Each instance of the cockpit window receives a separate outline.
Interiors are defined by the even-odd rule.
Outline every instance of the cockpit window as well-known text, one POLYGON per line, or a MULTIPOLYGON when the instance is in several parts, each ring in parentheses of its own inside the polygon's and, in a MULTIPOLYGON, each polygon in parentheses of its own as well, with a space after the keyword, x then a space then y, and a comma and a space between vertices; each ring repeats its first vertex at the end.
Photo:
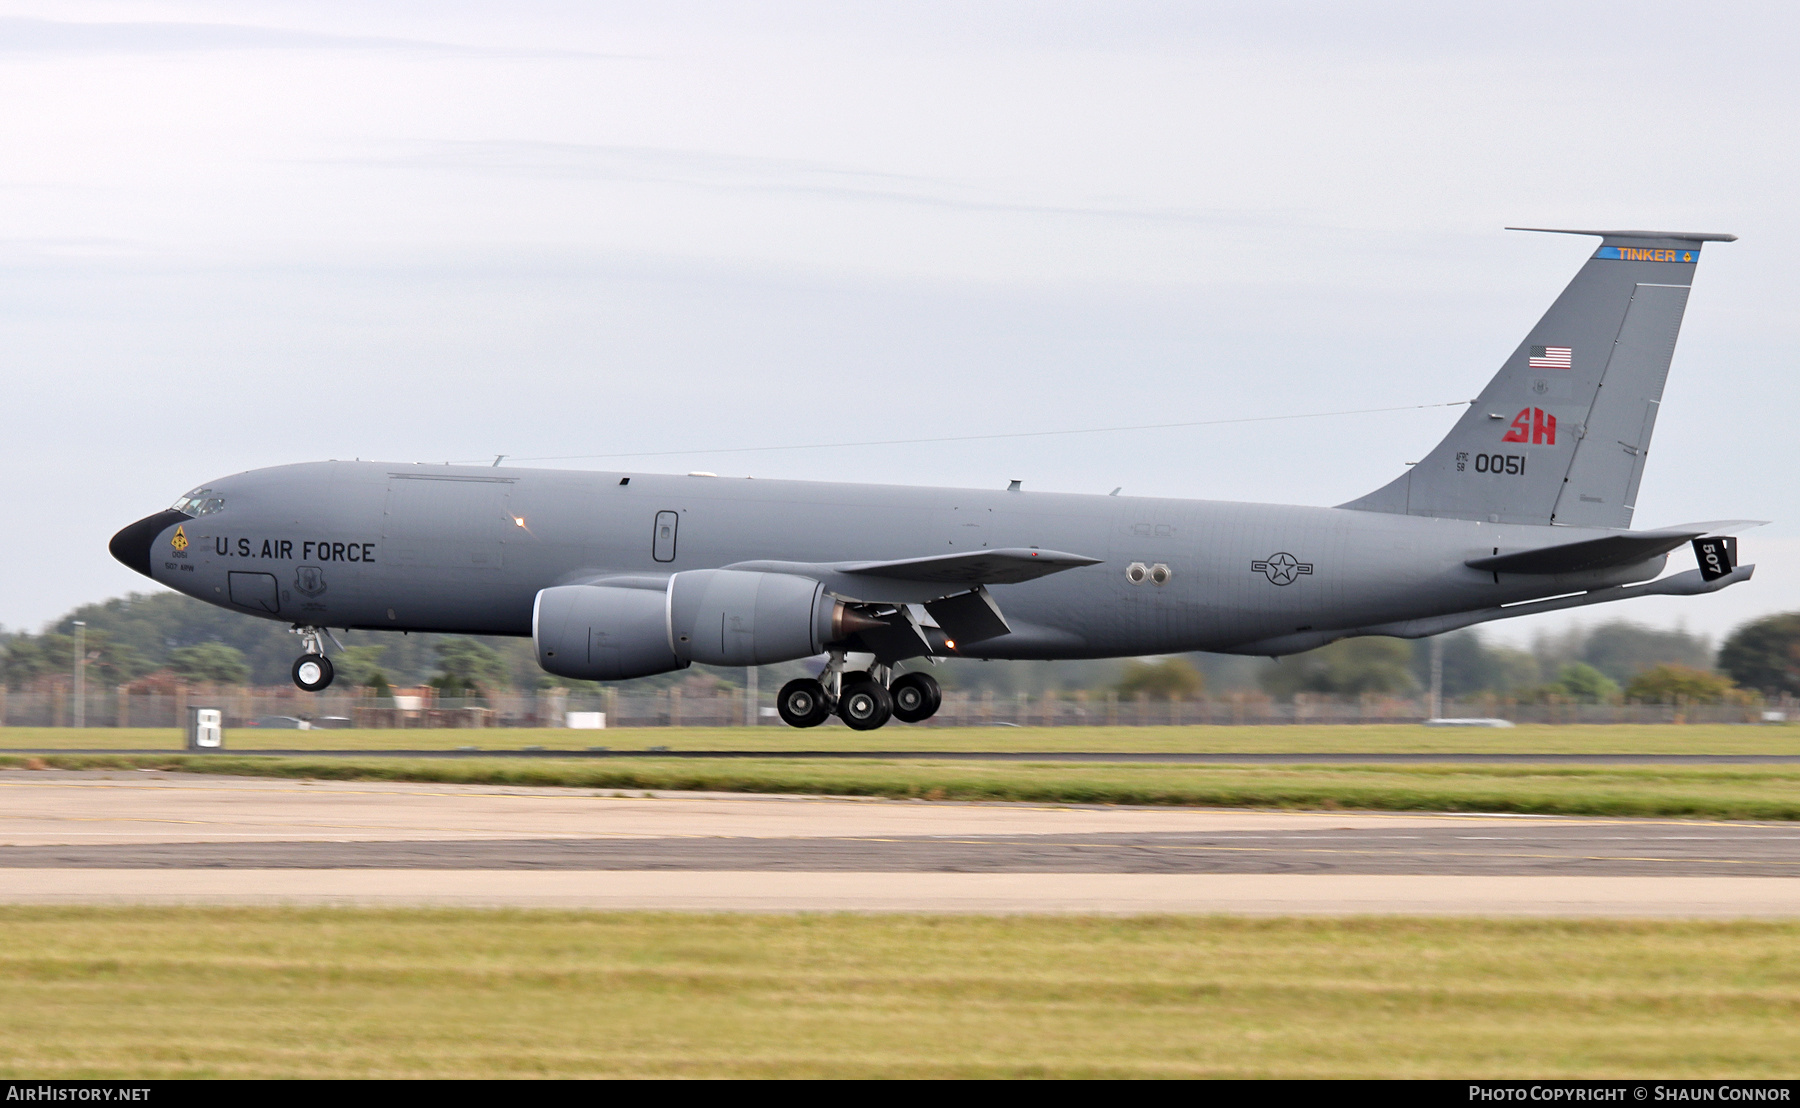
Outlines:
POLYGON ((223 498, 209 496, 211 489, 204 488, 193 491, 178 499, 172 506, 172 510, 194 516, 202 516, 220 511, 224 506, 225 502, 223 498))

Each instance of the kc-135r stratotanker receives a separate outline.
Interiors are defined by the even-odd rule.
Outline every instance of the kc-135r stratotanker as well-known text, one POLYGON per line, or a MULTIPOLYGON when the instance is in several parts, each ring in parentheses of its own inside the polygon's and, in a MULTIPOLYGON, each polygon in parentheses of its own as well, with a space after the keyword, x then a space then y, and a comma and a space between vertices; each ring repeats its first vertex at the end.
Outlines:
POLYGON ((229 609, 292 623, 307 645, 293 672, 300 688, 316 691, 331 683, 326 627, 532 636, 542 668, 569 679, 622 680, 703 664, 745 667, 824 655, 822 674, 785 685, 777 705, 787 723, 811 727, 835 712, 856 729, 927 718, 938 708, 938 684, 924 671, 897 673, 900 662, 949 656, 1004 659, 1100 658, 1201 650, 1278 657, 1357 635, 1428 636, 1490 620, 1649 595, 1699 595, 1749 579, 1731 535, 1755 521, 1715 521, 1633 532, 1629 527, 1670 361, 1702 245, 1732 235, 1637 231, 1567 231, 1602 237, 1597 250, 1435 450, 1383 488, 1336 508, 1005 491, 365 462, 323 462, 256 470, 215 481, 115 535, 110 549, 122 563, 174 589, 229 609), (1700 566, 1657 580, 1671 550, 1692 543, 1700 566))

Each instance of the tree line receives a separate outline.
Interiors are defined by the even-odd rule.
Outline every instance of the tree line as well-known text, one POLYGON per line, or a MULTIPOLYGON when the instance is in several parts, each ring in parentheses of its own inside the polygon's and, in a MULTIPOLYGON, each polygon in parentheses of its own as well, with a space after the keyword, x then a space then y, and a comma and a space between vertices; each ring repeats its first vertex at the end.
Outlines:
MULTIPOLYGON (((1496 644, 1472 629, 1442 636, 1442 689, 1446 697, 1465 698, 1490 694, 1522 702, 1567 702, 1720 703, 1800 694, 1800 612, 1763 617, 1735 629, 1715 652, 1707 636, 1622 621, 1537 635, 1527 649, 1496 644)), ((1118 685, 1120 692, 1165 697, 1194 695, 1202 689, 1255 688, 1281 700, 1304 694, 1355 696, 1367 694, 1410 695, 1430 686, 1431 641, 1369 637, 1348 639, 1308 652, 1276 660, 1227 659, 1213 654, 1130 664, 1118 685)))
MULTIPOLYGON (((1734 630, 1716 650, 1707 636, 1619 621, 1535 636, 1528 648, 1501 646, 1472 629, 1443 636, 1443 690, 1449 698, 1493 694, 1518 699, 1693 701, 1800 694, 1800 612, 1758 618, 1734 630)), ((84 622, 88 684, 96 688, 182 680, 190 683, 284 685, 301 644, 285 625, 230 612, 177 593, 134 594, 78 607, 36 634, 0 629, 0 681, 14 691, 57 684, 72 671, 75 622, 84 622)), ((1358 637, 1279 660, 1200 654, 1165 659, 1064 662, 992 662, 953 659, 931 670, 946 687, 1008 695, 1110 691, 1129 699, 1140 694, 1161 699, 1250 690, 1284 700, 1299 694, 1350 696, 1369 694, 1411 695, 1429 685, 1430 641, 1358 637)), ((581 684, 551 677, 538 668, 530 639, 339 631, 342 648, 332 650, 342 683, 377 689, 433 685, 452 697, 581 684)), ((622 684, 628 689, 684 688, 697 693, 743 684, 743 669, 696 668, 622 684)), ((765 690, 805 670, 804 663, 788 663, 760 673, 765 690)))

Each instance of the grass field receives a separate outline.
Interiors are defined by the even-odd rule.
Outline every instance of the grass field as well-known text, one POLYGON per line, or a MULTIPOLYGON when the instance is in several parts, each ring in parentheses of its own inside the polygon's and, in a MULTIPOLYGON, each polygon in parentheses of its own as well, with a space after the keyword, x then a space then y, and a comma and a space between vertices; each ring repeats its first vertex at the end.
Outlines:
POLYGON ((647 757, 604 761, 506 758, 430 759, 363 757, 316 758, 212 754, 115 756, 62 755, 0 756, 0 767, 161 768, 190 772, 320 779, 362 779, 592 788, 598 790, 689 790, 847 795, 959 800, 1480 812, 1800 820, 1800 765, 1788 766, 1234 765, 949 761, 861 759, 834 761, 768 758, 698 761, 647 757))
MULTIPOLYGON (((576 750, 606 745, 619 750, 664 746, 672 750, 1025 751, 1300 753, 1370 752, 1800 754, 1800 726, 1718 725, 1550 725, 1497 729, 1446 729, 1409 725, 1349 725, 1009 728, 922 728, 891 725, 873 733, 830 727, 799 731, 785 727, 733 728, 642 728, 588 731, 521 729, 266 731, 232 728, 225 737, 228 749, 449 749, 472 746, 499 751, 530 746, 576 750)), ((176 729, 53 728, 0 727, 0 749, 181 749, 182 738, 176 729)))
POLYGON ((695 915, 325 909, 1 908, 0 1069, 9 1078, 296 1077, 1488 1077, 1527 1076, 1792 1077, 1800 1046, 1800 924, 1433 920, 695 915))
POLYGON ((177 755, 179 737, 169 730, 0 728, 0 766, 27 764, 5 749, 165 748, 172 754, 117 758, 47 754, 41 762, 66 767, 139 766, 269 776, 571 786, 602 789, 738 791, 1081 803, 1162 804, 1774 819, 1800 819, 1800 766, 1645 766, 1303 765, 1305 754, 1339 752, 1800 754, 1800 727, 1612 725, 1469 730, 1395 726, 885 729, 873 734, 828 727, 799 733, 786 728, 681 728, 575 732, 564 730, 411 730, 230 732, 223 754, 177 755), (867 759, 824 761, 763 757, 710 762, 643 756, 598 760, 505 758, 508 749, 573 747, 577 736, 624 750, 663 746, 677 750, 901 750, 1285 753, 1298 755, 1294 765, 1208 765, 962 762, 867 759), (256 749, 453 749, 479 745, 496 756, 438 760, 391 757, 255 757, 256 749))

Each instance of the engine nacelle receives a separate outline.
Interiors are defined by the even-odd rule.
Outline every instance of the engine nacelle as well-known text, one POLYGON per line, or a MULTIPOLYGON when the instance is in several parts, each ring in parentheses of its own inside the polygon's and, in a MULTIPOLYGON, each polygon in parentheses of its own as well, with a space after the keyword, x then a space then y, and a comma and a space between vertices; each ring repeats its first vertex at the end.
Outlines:
POLYGON ((764 665, 812 656, 857 631, 884 628, 886 624, 855 612, 825 593, 821 581, 789 574, 722 570, 698 570, 674 574, 664 591, 604 585, 559 586, 539 591, 534 612, 533 635, 540 666, 551 674, 587 680, 624 680, 684 668, 693 661, 722 666, 764 665))
POLYGON ((689 662, 673 653, 668 623, 668 596, 665 591, 618 587, 573 585, 544 589, 537 594, 533 618, 533 636, 539 665, 546 671, 564 677, 588 680, 620 680, 652 675, 686 667, 689 662))
POLYGON ((686 659, 721 666, 761 665, 807 657, 823 652, 827 644, 844 637, 846 616, 857 618, 827 594, 819 581, 790 574, 723 570, 700 570, 678 573, 672 578, 669 610, 674 652, 686 659))

